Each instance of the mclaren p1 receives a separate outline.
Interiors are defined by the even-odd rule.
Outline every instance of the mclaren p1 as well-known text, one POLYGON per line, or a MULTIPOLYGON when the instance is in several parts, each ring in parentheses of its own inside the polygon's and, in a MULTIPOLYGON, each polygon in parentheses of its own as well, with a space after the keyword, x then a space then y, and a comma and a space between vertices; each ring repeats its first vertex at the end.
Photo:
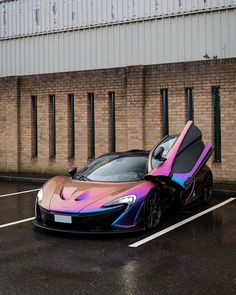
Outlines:
POLYGON ((189 121, 181 133, 167 136, 150 151, 135 150, 124 152, 110 153, 100 156, 78 172, 76 168, 70 169, 68 176, 57 176, 49 180, 39 191, 36 199, 34 224, 43 229, 55 231, 78 233, 119 233, 149 229, 156 229, 161 219, 162 214, 167 207, 173 205, 183 208, 198 199, 207 204, 212 196, 213 177, 210 169, 206 164, 212 152, 212 144, 203 144, 201 131, 195 126, 193 122, 189 121))

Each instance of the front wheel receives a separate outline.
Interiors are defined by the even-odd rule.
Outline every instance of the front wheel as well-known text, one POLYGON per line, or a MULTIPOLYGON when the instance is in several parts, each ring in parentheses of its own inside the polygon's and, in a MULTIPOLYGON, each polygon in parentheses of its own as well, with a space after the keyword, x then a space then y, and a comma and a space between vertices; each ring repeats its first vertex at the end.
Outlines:
POLYGON ((160 221, 162 212, 161 207, 160 192, 156 191, 152 191, 149 195, 146 202, 145 213, 145 224, 147 229, 151 230, 156 229, 160 221))
POLYGON ((212 197, 213 193, 213 177, 211 172, 210 172, 204 177, 202 185, 202 194, 201 199, 204 204, 208 204, 210 201, 212 197))

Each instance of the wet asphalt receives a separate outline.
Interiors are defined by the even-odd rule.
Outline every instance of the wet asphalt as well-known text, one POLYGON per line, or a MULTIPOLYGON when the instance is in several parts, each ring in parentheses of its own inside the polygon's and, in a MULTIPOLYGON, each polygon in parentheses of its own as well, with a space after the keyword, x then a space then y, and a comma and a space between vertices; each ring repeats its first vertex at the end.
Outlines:
MULTIPOLYGON (((145 232, 131 235, 113 236, 90 236, 51 234, 40 231, 33 227, 32 222, 28 222, 0 229, 0 294, 114 294, 228 294, 236 294, 236 200, 181 227, 137 248, 130 248, 129 245, 153 233, 145 232)), ((34 216, 34 202, 37 191, 18 195, 0 198, 0 225, 34 216)), ((158 230, 163 229, 208 208, 224 201, 229 197, 220 195, 215 197, 209 206, 203 206, 199 204, 184 212, 170 212, 164 217, 158 230)), ((30 184, 7 182, 0 181, 0 195, 38 188, 36 184, 30 184)))

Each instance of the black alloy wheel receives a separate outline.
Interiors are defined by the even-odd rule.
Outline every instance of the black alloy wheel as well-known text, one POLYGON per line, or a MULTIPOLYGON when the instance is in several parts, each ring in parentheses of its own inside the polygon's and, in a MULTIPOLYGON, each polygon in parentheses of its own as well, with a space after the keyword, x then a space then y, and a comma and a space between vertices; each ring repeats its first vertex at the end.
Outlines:
POLYGON ((160 221, 161 217, 161 207, 160 192, 156 191, 152 191, 149 195, 146 202, 145 213, 145 220, 146 228, 151 230, 156 229, 160 221))
POLYGON ((208 204, 210 201, 212 197, 213 193, 213 178, 212 173, 209 172, 205 177, 203 180, 202 189, 202 198, 201 196, 202 201, 204 204, 208 204))

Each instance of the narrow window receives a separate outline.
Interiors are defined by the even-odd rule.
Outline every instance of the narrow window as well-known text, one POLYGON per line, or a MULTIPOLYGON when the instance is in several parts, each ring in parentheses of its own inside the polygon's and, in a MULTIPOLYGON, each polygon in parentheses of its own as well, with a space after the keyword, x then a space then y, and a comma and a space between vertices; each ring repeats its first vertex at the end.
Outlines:
POLYGON ((68 157, 71 159, 75 157, 75 125, 74 106, 74 96, 73 94, 69 94, 68 97, 68 157))
POLYGON ((94 99, 94 93, 88 93, 88 134, 89 138, 88 139, 89 143, 88 148, 88 153, 89 159, 91 159, 95 158, 95 122, 94 99))
POLYGON ((37 97, 35 96, 31 96, 31 148, 32 158, 36 158, 38 155, 38 135, 37 110, 37 97))
POLYGON ((164 137, 169 134, 169 127, 168 110, 168 89, 162 89, 161 92, 162 99, 163 113, 163 137, 164 137))
POLYGON ((109 128, 109 134, 110 150, 111 152, 115 152, 116 150, 116 121, 115 115, 116 117, 115 110, 115 92, 109 92, 109 128))
POLYGON ((192 120, 190 121, 194 121, 194 110, 193 93, 193 88, 186 88, 186 92, 187 104, 187 121, 192 120))
POLYGON ((214 152, 215 150, 214 158, 215 162, 220 163, 221 161, 221 115, 220 96, 220 87, 216 86, 215 85, 212 89, 214 105, 214 152))
POLYGON ((56 156, 56 110, 55 99, 55 95, 50 95, 49 98, 49 154, 50 158, 55 158, 56 156))

